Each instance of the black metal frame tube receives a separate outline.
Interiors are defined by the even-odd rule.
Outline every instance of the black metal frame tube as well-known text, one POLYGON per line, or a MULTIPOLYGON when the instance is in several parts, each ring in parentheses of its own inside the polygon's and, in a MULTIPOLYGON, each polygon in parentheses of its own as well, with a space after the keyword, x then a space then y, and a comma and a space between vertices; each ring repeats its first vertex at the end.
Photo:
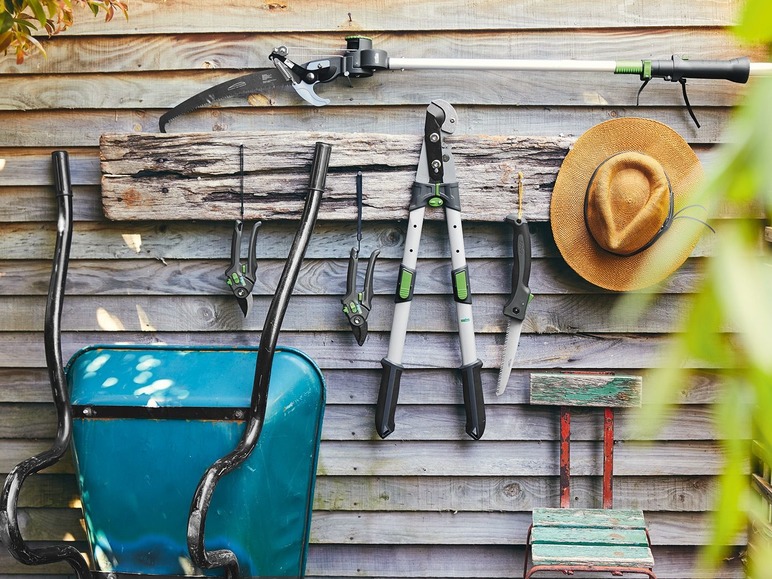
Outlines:
POLYGON ((69 447, 72 429, 72 416, 66 389, 66 381, 61 350, 61 316, 72 235, 72 195, 68 155, 66 151, 54 151, 52 155, 55 180, 55 191, 58 207, 57 235, 45 315, 44 341, 47 366, 57 417, 57 433, 51 448, 20 463, 7 476, 0 499, 0 537, 12 555, 19 561, 28 565, 37 565, 65 561, 70 564, 78 579, 90 579, 92 575, 87 562, 75 546, 67 544, 55 545, 34 549, 25 543, 19 527, 17 505, 21 488, 25 480, 31 475, 58 462, 69 447))
POLYGON ((227 455, 217 460, 206 472, 200 481, 192 500, 188 521, 187 538, 189 552, 193 561, 197 566, 207 569, 224 567, 226 578, 233 579, 239 577, 239 567, 236 555, 231 551, 226 549, 207 551, 204 544, 206 518, 213 493, 220 479, 243 463, 255 448, 263 426, 266 410, 273 357, 281 326, 317 217, 325 184, 331 149, 329 144, 317 142, 314 155, 308 194, 306 198, 299 228, 294 239, 277 288, 266 316, 259 346, 250 407, 245 431, 236 448, 227 455))

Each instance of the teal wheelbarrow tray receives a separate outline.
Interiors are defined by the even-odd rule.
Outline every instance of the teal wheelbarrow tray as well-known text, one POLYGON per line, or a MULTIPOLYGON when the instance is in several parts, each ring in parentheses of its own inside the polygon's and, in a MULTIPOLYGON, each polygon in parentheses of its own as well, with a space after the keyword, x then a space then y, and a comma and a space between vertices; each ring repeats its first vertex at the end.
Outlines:
POLYGON ((51 448, 18 464, 7 477, 0 500, 0 538, 16 559, 30 565, 67 561, 78 579, 199 576, 252 577, 302 577, 305 569, 325 395, 325 382, 317 365, 301 351, 276 345, 280 328, 317 216, 325 182, 331 146, 317 142, 302 219, 266 317, 258 347, 110 345, 88 347, 75 354, 65 368, 61 355, 60 321, 72 229, 72 206, 67 153, 54 152, 55 181, 60 214, 54 261, 46 311, 45 350, 58 422, 57 435, 51 448), (71 542, 32 547, 20 535, 17 504, 22 484, 29 476, 56 463, 72 447, 90 550, 85 558, 71 542))

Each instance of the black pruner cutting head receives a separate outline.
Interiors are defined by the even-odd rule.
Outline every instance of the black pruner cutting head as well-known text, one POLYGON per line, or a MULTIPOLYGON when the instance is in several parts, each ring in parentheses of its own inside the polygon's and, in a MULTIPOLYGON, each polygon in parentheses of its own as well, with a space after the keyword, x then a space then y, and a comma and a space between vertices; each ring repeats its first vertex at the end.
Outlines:
POLYGON ((253 225, 249 242, 247 263, 242 263, 240 258, 242 233, 244 222, 236 219, 232 238, 231 251, 231 263, 225 273, 226 282, 236 298, 239 306, 246 318, 251 308, 252 302, 252 292, 256 279, 257 262, 256 257, 256 240, 258 230, 262 223, 258 221, 253 225))
POLYGON ((373 282, 374 264, 381 250, 373 250, 369 260, 365 275, 363 292, 358 292, 356 288, 358 264, 358 252, 357 248, 352 248, 349 261, 347 279, 347 287, 346 294, 341 300, 342 305, 353 333, 359 345, 363 345, 368 331, 367 319, 371 309, 371 302, 373 294, 373 282))

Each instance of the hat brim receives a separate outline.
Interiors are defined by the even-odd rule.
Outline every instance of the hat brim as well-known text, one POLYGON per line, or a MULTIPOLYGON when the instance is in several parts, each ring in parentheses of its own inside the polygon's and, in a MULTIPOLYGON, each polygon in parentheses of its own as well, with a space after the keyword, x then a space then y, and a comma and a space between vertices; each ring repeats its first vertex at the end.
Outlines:
POLYGON ((595 168, 611 156, 624 151, 635 151, 651 156, 662 165, 669 178, 674 197, 674 207, 676 212, 687 204, 688 196, 703 175, 702 167, 695 153, 682 137, 670 127, 654 120, 638 118, 620 118, 598 124, 579 137, 563 161, 554 187, 550 205, 550 222, 556 245, 567 264, 590 283, 609 290, 622 291, 640 289, 659 283, 680 267, 693 251, 705 227, 692 219, 675 219, 669 229, 652 246, 637 254, 626 257, 614 255, 600 248, 587 230, 584 218, 584 200, 587 187, 595 168))

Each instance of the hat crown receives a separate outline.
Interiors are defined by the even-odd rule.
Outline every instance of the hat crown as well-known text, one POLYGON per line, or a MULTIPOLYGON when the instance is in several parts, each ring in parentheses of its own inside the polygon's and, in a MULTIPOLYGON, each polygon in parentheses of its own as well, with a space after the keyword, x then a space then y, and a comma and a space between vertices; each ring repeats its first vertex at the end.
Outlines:
POLYGON ((672 216, 673 198, 668 176, 659 161, 648 155, 635 151, 625 151, 608 157, 596 168, 587 187, 585 199, 585 223, 592 237, 601 248, 613 254, 624 256, 632 255, 648 247, 660 234, 672 216))

